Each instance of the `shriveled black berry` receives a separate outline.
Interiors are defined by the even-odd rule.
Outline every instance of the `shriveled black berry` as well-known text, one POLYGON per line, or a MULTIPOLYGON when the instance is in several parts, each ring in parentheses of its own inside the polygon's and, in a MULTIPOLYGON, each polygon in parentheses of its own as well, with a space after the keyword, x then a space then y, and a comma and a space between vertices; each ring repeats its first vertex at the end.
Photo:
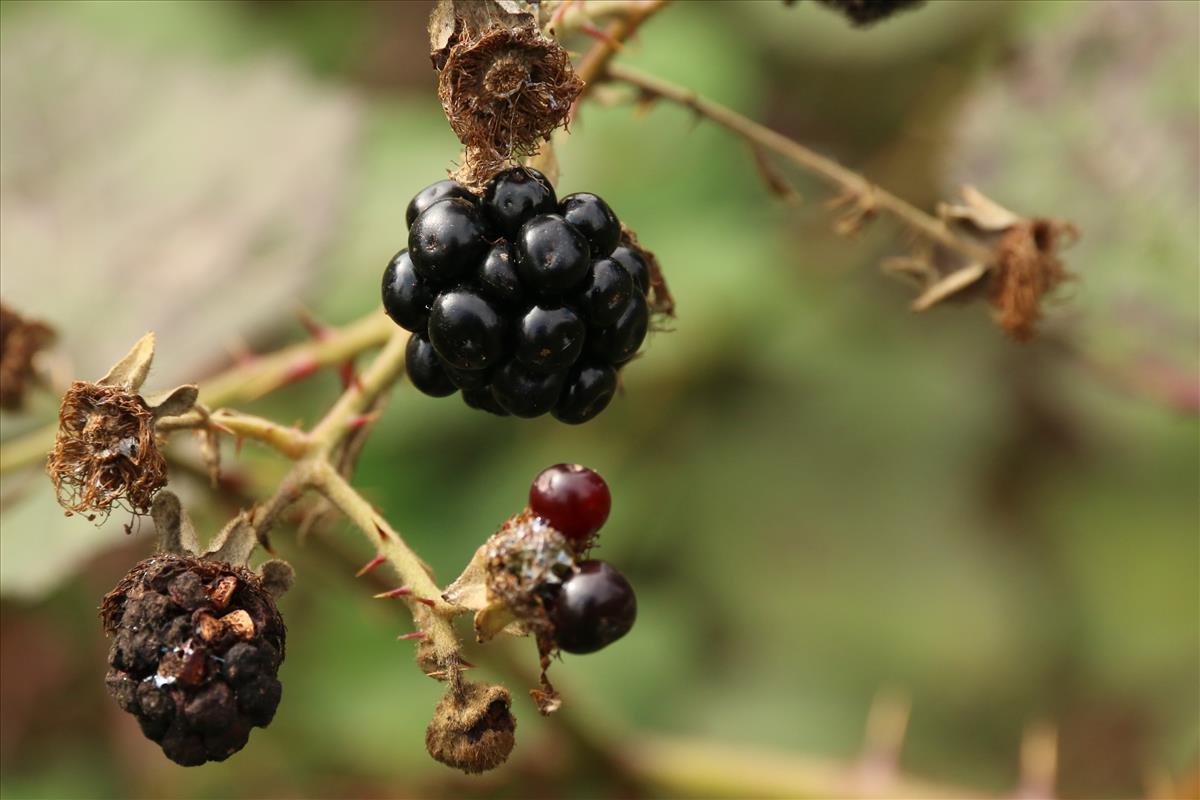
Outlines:
POLYGON ((596 560, 579 562, 577 572, 565 581, 549 605, 549 615, 554 628, 554 641, 562 651, 579 654, 595 652, 623 637, 634 626, 637 610, 636 597, 627 579, 607 562, 596 560))
POLYGON ((487 388, 462 390, 463 401, 471 408, 504 417, 509 416, 509 412, 504 409, 496 400, 489 385, 487 388))
POLYGON ((406 210, 406 225, 411 227, 415 219, 425 210, 434 203, 446 199, 455 197, 464 199, 473 203, 478 200, 468 189, 456 181, 447 179, 435 183, 418 192, 409 203, 406 210))
POLYGON ((465 370, 456 368, 442 360, 442 367, 449 380, 461 390, 479 389, 487 387, 491 381, 492 370, 488 368, 477 370, 465 370))
POLYGON ((406 372, 412 385, 424 394, 434 397, 444 397, 452 394, 458 389, 446 373, 430 341, 422 335, 415 334, 410 337, 406 347, 406 372))
POLYGON ((478 268, 477 279, 480 290, 490 298, 509 306, 519 306, 525 301, 525 293, 518 276, 513 249, 507 241, 501 241, 490 249, 478 268))
POLYGON ((640 347, 646 336, 649 322, 649 309, 645 297, 635 292, 630 298, 616 322, 603 328, 594 328, 589 332, 587 342, 588 350, 594 355, 614 364, 621 364, 632 358, 640 347))
POLYGON ((474 269, 489 247, 483 221, 475 204, 462 198, 450 198, 435 202, 418 215, 409 231, 408 248, 410 257, 418 274, 435 285, 445 285, 474 269))
POLYGON ((436 291, 417 273, 407 250, 401 250, 389 262, 383 275, 382 284, 382 298, 385 311, 391 319, 404 329, 411 331, 418 331, 424 329, 428 319, 430 307, 436 295, 436 291))
POLYGON ((603 411, 609 404, 616 393, 617 385, 617 372, 611 365, 602 362, 582 361, 574 366, 569 372, 559 400, 552 412, 553 416, 560 421, 569 424, 581 424, 590 420, 603 411))
POLYGON ((620 222, 615 214, 604 200, 592 193, 581 192, 568 195, 559 203, 559 212, 566 221, 578 229, 588 239, 594 256, 608 256, 619 243, 621 233, 620 222))
POLYGON ((583 349, 586 333, 586 326, 580 317, 569 307, 535 305, 518 320, 515 350, 516 358, 528 368, 542 373, 560 371, 568 367, 576 361, 583 349))
POLYGON ((621 264, 611 258, 600 258, 593 262, 576 300, 578 305, 592 325, 602 327, 615 323, 626 307, 635 290, 634 280, 621 264))
POLYGON ((493 396, 500 406, 514 416, 529 418, 540 416, 550 411, 555 405, 561 393, 565 378, 564 372, 544 374, 529 370, 514 358, 496 371, 491 387, 493 396))
POLYGON ((503 171, 495 176, 485 189, 482 204, 485 216, 500 234, 510 239, 515 236, 522 224, 535 215, 553 212, 556 207, 556 195, 548 179, 538 170, 526 167, 517 167, 503 171))
POLYGON ((649 269, 644 259, 634 250, 626 245, 620 245, 612 251, 611 258, 623 266, 633 279, 635 283, 643 294, 647 294, 650 290, 650 278, 649 269))
POLYGON ((277 673, 283 658, 286 632, 276 606, 257 575, 226 563, 161 553, 136 565, 117 587, 105 597, 101 609, 106 634, 112 637, 106 686, 121 708, 136 717, 144 735, 158 743, 170 759, 186 767, 224 759, 246 745, 252 727, 269 724, 282 695, 277 673), (255 686, 252 703, 243 703, 242 694, 245 686, 255 686))
POLYGON ((447 363, 456 368, 474 370, 485 368, 501 360, 506 353, 510 337, 509 323, 496 304, 475 291, 465 287, 443 292, 433 303, 428 326, 429 338, 437 352, 447 363))
POLYGON ((590 261, 590 247, 584 235, 557 214, 545 214, 531 219, 521 227, 516 244, 518 258, 517 267, 523 284, 539 294, 548 295, 569 291, 585 278, 590 261))

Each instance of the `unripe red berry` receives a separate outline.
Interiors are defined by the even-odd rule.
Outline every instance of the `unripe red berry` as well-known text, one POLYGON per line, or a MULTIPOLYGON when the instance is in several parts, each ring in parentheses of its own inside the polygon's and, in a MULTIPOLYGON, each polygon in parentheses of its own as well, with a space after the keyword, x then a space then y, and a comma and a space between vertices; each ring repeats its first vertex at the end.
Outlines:
POLYGON ((596 472, 580 465, 558 464, 543 470, 534 480, 530 488, 529 501, 530 509, 559 531, 579 549, 586 547, 595 533, 603 526, 609 515, 611 507, 611 494, 603 478, 596 472))

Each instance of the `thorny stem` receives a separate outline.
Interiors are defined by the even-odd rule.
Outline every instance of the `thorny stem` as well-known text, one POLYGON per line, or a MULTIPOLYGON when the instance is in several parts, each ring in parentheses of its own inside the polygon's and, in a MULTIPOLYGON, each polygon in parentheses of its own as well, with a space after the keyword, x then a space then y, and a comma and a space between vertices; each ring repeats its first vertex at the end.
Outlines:
POLYGON ((326 455, 350 432, 353 420, 367 411, 381 394, 389 389, 403 373, 406 346, 409 338, 409 333, 392 325, 393 332, 383 348, 357 382, 350 385, 322 420, 315 426, 310 435, 313 454, 326 455))
POLYGON ((575 102, 577 107, 596 82, 602 80, 611 60, 617 51, 619 43, 623 42, 633 35, 642 24, 668 4, 671 0, 643 0, 643 2, 631 4, 625 15, 611 22, 604 32, 604 38, 599 40, 585 53, 575 68, 577 76, 584 81, 584 88, 575 102))
POLYGON ((667 100, 683 106, 731 131, 754 145, 777 153, 796 165, 817 175, 855 200, 862 211, 884 211, 891 214, 916 233, 959 254, 971 262, 987 265, 994 259, 991 250, 958 237, 945 223, 870 182, 857 173, 787 137, 750 119, 727 107, 703 97, 688 89, 619 64, 606 64, 603 77, 633 86, 648 96, 667 100))
MULTIPOLYGON (((287 347, 269 354, 253 356, 204 382, 198 401, 211 408, 255 400, 288 384, 299 376, 321 368, 341 363, 365 351, 384 344, 397 328, 384 314, 376 311, 339 328, 329 330, 326 336, 287 347)), ((53 449, 57 422, 4 443, 0 450, 0 474, 5 473, 43 461, 47 452, 53 449)))

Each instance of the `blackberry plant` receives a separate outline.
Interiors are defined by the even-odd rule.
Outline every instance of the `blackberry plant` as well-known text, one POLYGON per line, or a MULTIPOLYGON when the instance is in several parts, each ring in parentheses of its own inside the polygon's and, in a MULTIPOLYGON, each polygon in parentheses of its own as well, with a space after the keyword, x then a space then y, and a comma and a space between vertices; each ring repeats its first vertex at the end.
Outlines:
MULTIPOLYGON (((546 678, 554 655, 590 653, 615 644, 633 629, 638 605, 631 583, 616 566, 590 557, 613 501, 608 485, 595 471, 576 465, 556 464, 535 477, 525 506, 482 543, 457 580, 442 588, 418 553, 351 484, 355 461, 393 386, 406 374, 415 389, 434 398, 461 394, 466 406, 500 416, 551 416, 573 426, 592 421, 609 405, 657 319, 673 316, 674 302, 657 259, 599 195, 585 191, 558 197, 551 133, 567 124, 598 83, 633 89, 635 100, 677 102, 745 139, 760 157, 768 151, 827 180, 840 191, 838 230, 850 234, 877 215, 891 214, 919 244, 888 268, 917 282, 919 311, 982 288, 1004 329, 1018 339, 1033 337, 1042 298, 1068 277, 1057 250, 1074 229, 1059 220, 1021 217, 972 190, 931 217, 849 170, 709 99, 612 62, 622 42, 668 3, 664 0, 600 3, 439 0, 430 23, 431 57, 440 74, 439 99, 464 147, 457 171, 417 193, 406 205, 407 245, 388 260, 380 285, 384 313, 332 330, 306 319, 314 340, 258 359, 212 381, 207 395, 191 384, 150 397, 141 392, 153 358, 153 335, 143 338, 103 379, 73 384, 62 400, 56 443, 46 466, 64 509, 94 518, 120 508, 152 515, 161 540, 158 553, 137 563, 102 604, 103 631, 112 638, 105 683, 117 703, 172 760, 186 766, 225 759, 245 746, 252 728, 269 724, 281 699, 286 630, 274 600, 291 582, 291 568, 276 560, 249 570, 248 560, 297 507, 304 530, 336 511, 351 521, 376 551, 356 575, 378 577, 386 564, 395 575, 376 597, 403 603, 412 619, 418 666, 447 687, 425 736, 432 757, 467 773, 493 769, 513 751, 516 727, 508 688, 469 681, 454 618, 471 612, 480 643, 501 635, 532 635, 538 647, 540 677, 531 694, 544 715, 564 702, 546 678), (219 437, 262 442, 293 463, 274 493, 236 516, 204 551, 169 485, 167 439, 179 432, 196 433, 214 486, 221 476, 219 437), (344 393, 308 430, 228 408, 284 387, 325 367, 338 367, 344 393), (555 38, 581 31, 597 40, 575 66, 555 38), (361 372, 352 359, 373 348, 379 351, 361 372)), ((24 382, 32 354, 48 340, 48 328, 18 348, 9 332, 23 322, 5 311, 4 356, 24 382)), ((832 2, 857 22, 872 21, 909 2, 832 2)), ((22 452, 44 453, 43 438, 22 452)))

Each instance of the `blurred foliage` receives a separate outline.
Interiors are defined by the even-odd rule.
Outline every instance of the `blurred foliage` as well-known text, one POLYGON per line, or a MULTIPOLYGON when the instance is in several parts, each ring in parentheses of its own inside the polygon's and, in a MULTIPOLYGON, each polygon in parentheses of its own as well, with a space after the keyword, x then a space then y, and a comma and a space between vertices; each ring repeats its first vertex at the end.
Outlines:
MULTIPOLYGON (((977 306, 911 317, 906 292, 878 275, 877 261, 904 246, 885 221, 849 243, 829 233, 819 185, 793 174, 804 203, 780 206, 762 186, 745 146, 679 108, 587 105, 562 152, 562 193, 584 189, 602 194, 664 263, 681 315, 625 373, 625 394, 597 421, 581 428, 493 418, 401 389, 366 449, 355 481, 445 580, 454 576, 486 534, 523 504, 528 478, 553 461, 585 462, 607 476, 616 500, 601 551, 632 577, 641 613, 633 634, 609 651, 554 666, 570 724, 598 731, 619 748, 637 732, 704 738, 777 752, 854 757, 871 699, 883 686, 910 692, 914 708, 901 768, 926 779, 998 793, 1014 785, 1022 729, 1040 719, 1059 726, 1064 796, 1126 796, 1142 793, 1144 776, 1195 770, 1200 692, 1198 423, 1137 383, 1107 379, 1144 356, 1194 388, 1197 357, 1197 5, 1161 3, 934 3, 864 32, 807 3, 681 3, 650 23, 621 58, 766 120, 928 207, 968 180, 1020 211, 1077 219, 1085 237, 1067 259, 1082 279, 1051 312, 1049 340, 1023 348, 1004 340, 977 306)), ((106 537, 113 545, 47 596, 3 601, 1 795, 11 797, 609 796, 625 790, 567 741, 560 724, 539 718, 510 675, 478 664, 515 690, 519 727, 514 763, 473 783, 455 778, 425 756, 422 733, 440 690, 414 670, 402 611, 369 601, 343 562, 280 531, 274 540, 301 578, 281 606, 292 627, 278 718, 230 762, 184 771, 162 759, 101 691, 105 642, 90 609, 152 541, 148 524, 125 538, 118 519, 96 531, 41 498, 41 513, 3 511, 4 559, 46 536, 106 537)), ((425 3, 81 3, 0 5, 5 56, 36 25, 68 30, 96 55, 243 87, 268 63, 286 71, 298 92, 362 115, 332 178, 343 202, 281 188, 284 206, 330 232, 307 251, 310 277, 260 307, 237 283, 273 276, 241 258, 195 290, 220 301, 214 316, 160 315, 147 301, 59 307, 44 270, 95 285, 109 246, 49 265, 13 259, 6 199, 2 293, 109 355, 126 349, 126 330, 160 329, 160 360, 187 377, 218 362, 220 350, 171 352, 166 337, 183 325, 267 346, 300 335, 286 315, 298 303, 342 323, 376 306, 379 271, 406 238, 401 214, 411 194, 442 175, 458 148, 439 111, 424 44, 425 3), (9 287, 41 287, 13 299, 9 287)), ((113 172, 134 191, 227 150, 227 201, 256 194, 272 174, 307 175, 322 155, 282 163, 274 141, 209 136, 225 111, 180 104, 175 125, 193 132, 150 173, 147 153, 133 149, 113 172)), ((337 394, 337 378, 324 373, 253 410, 308 422, 337 394)), ((267 491, 283 465, 252 447, 226 461, 252 492, 267 491)), ((125 263, 122 284, 173 290, 158 261, 125 263)), ((211 531, 235 506, 208 501, 199 480, 182 484, 211 531)), ((5 76, 4 191, 29 164, 9 150, 11 91, 5 76)), ((355 564, 370 555, 338 522, 323 534, 355 564)), ((103 231, 120 211, 95 203, 63 212, 103 231)), ((50 120, 71 118, 58 94, 38 98, 50 120)), ((28 90, 61 63, 52 51, 30 71, 28 90)), ((64 225, 47 240, 83 248, 76 226, 64 225)), ((506 651, 532 670, 533 644, 520 641, 506 651)), ((131 149, 155 115, 127 121, 131 149)), ((280 146, 306 140, 308 125, 277 134, 280 146)), ((265 126, 269 109, 230 111, 265 126)), ((163 223, 148 232, 169 242, 179 231, 163 223)), ((76 94, 106 76, 77 74, 76 94)), ((4 416, 5 435, 29 423, 4 416)), ((42 487, 39 476, 4 481, 42 487)))

